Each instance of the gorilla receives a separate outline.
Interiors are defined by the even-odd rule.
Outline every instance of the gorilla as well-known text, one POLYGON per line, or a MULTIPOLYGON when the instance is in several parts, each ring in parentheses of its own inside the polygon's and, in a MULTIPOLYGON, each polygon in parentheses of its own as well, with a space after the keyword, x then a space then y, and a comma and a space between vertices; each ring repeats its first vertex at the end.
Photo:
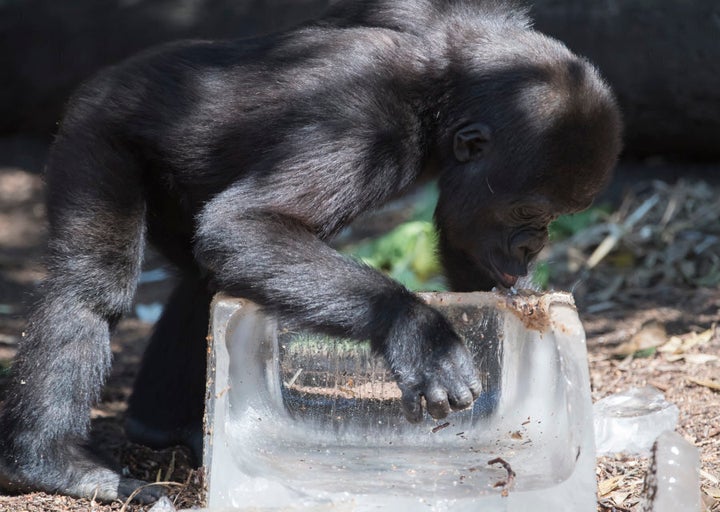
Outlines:
MULTIPOLYGON (((203 403, 208 305, 214 292, 221 291, 251 299, 284 320, 322 333, 369 341, 397 378, 407 419, 418 422, 426 412, 436 419, 470 406, 481 390, 477 372, 467 348, 445 318, 397 282, 333 250, 327 242, 359 214, 382 204, 427 176, 437 177, 440 193, 435 216, 442 261, 452 290, 467 291, 513 286, 546 242, 548 225, 556 216, 585 209, 608 180, 620 150, 621 120, 613 95, 594 67, 560 43, 533 30, 525 11, 496 0, 339 0, 321 18, 280 33, 247 40, 182 41, 153 48, 102 71, 78 89, 68 106, 47 161, 48 273, 15 361, 0 419, 0 486, 11 491, 41 490, 106 500, 124 498, 144 483, 122 475, 87 449, 89 414, 111 365, 110 333, 133 299, 146 240, 167 258, 182 275, 151 340, 129 407, 127 422, 130 438, 155 446, 199 440, 203 403)), ((151 502, 159 492, 149 487, 138 498, 151 502)))

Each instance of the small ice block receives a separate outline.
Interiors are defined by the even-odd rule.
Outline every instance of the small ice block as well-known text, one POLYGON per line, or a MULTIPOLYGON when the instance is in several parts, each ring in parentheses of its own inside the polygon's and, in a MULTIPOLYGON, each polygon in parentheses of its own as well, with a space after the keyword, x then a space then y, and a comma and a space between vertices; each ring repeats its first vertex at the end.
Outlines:
POLYGON ((699 512, 701 508, 700 479, 699 473, 700 465, 699 450, 687 441, 679 434, 673 431, 665 431, 657 438, 652 451, 652 462, 646 478, 644 491, 645 497, 644 512, 699 512))
POLYGON ((571 296, 564 293, 535 294, 523 291, 512 296, 500 293, 424 294, 422 298, 446 316, 471 349, 483 381, 483 391, 473 407, 436 422, 428 417, 420 424, 408 424, 401 412, 399 391, 381 359, 372 354, 368 344, 321 337, 277 322, 247 300, 219 295, 213 302, 204 447, 209 509, 239 508, 268 511, 312 510, 355 511, 385 510, 415 512, 419 510, 486 511, 571 510, 578 512, 596 511, 595 454, 585 336, 571 296), (488 464, 498 457, 505 463, 488 464))
POLYGON ((677 406, 665 400, 664 395, 653 387, 647 386, 640 388, 632 388, 622 392, 610 395, 596 402, 593 407, 594 412, 595 443, 598 454, 626 453, 631 454, 648 454, 658 436, 666 430, 674 430, 677 424, 679 413, 677 406))

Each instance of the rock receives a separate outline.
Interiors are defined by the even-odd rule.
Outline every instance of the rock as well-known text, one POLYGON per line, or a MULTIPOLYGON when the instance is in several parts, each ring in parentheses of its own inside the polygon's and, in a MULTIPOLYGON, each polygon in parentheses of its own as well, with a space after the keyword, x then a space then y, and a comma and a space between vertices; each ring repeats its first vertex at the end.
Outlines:
MULTIPOLYGON (((656 156, 711 159, 720 157, 720 39, 720 3, 715 0, 687 2, 656 0, 650 5, 644 0, 535 0, 531 12, 537 28, 567 43, 574 50, 594 61, 615 90, 624 114, 626 154, 641 157, 656 156)), ((243 37, 275 30, 318 15, 332 0, 72 0, 13 0, 0 2, 0 103, 0 135, 27 132, 46 135, 54 130, 64 103, 75 86, 102 66, 108 65, 155 43, 180 38, 216 38, 243 37)))
POLYGON ((328 5, 328 0, 271 0, 265 1, 239 0, 11 0, 0 3, 0 135, 23 133, 46 134, 54 130, 68 96, 78 84, 100 68, 118 61, 146 47, 165 41, 183 38, 225 38, 244 37, 269 32, 317 15, 328 5))
POLYGON ((678 2, 674 0, 656 0, 650 3, 644 0, 535 0, 531 12, 538 29, 563 41, 572 49, 595 63, 616 91, 626 123, 625 136, 626 153, 635 156, 663 155, 673 157, 715 159, 720 156, 720 36, 720 4, 715 0, 696 0, 692 2, 678 2))

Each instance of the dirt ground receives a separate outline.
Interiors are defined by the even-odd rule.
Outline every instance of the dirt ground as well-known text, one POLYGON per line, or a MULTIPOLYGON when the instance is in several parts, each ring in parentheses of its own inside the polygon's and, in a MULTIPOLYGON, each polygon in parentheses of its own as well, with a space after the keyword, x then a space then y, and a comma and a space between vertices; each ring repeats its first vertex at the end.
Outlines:
MULTIPOLYGON (((633 386, 653 385, 681 409, 677 431, 701 450, 701 480, 704 505, 709 511, 720 511, 720 360, 720 331, 715 328, 720 316, 720 286, 715 282, 702 286, 695 280, 653 279, 639 286, 619 285, 609 277, 616 274, 640 275, 614 261, 611 265, 606 261, 599 264, 596 278, 565 274, 552 281, 556 288, 575 290, 580 313, 587 332, 593 399, 598 399, 633 386)), ((41 259, 45 236, 40 170, 46 146, 40 141, 0 143, 0 400, 4 377, 24 327, 24 320, 34 287, 44 274, 41 259)), ((183 448, 155 451, 129 443, 122 434, 122 418, 136 368, 152 325, 134 313, 121 321, 112 343, 114 366, 100 403, 93 411, 94 441, 116 457, 131 475, 144 480, 177 482, 167 489, 177 508, 189 508, 200 504, 201 475, 189 467, 187 453, 183 448)), ((647 459, 638 457, 603 457, 598 460, 597 475, 600 486, 598 511, 641 510, 640 496, 647 459)), ((109 505, 40 493, 18 496, 0 495, 0 511, 141 511, 150 508, 118 502, 109 505)), ((136 302, 145 305, 161 301, 171 288, 171 280, 140 284, 136 302)), ((146 258, 145 270, 161 268, 162 262, 152 254, 146 258)), ((705 216, 713 231, 720 234, 720 219, 705 216)), ((720 195, 720 184, 708 185, 714 203, 720 195)), ((555 253, 551 258, 563 259, 555 253)))

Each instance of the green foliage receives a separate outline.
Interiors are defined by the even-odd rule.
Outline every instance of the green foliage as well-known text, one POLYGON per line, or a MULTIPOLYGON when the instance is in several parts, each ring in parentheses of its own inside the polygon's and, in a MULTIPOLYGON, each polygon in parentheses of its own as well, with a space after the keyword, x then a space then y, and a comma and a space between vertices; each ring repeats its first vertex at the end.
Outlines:
POLYGON ((536 264, 533 270, 532 283, 539 288, 543 290, 547 289, 549 285, 550 279, 550 267, 547 262, 542 261, 536 264))
POLYGON ((634 357, 637 358, 646 358, 653 357, 657 352, 657 347, 650 347, 650 348, 639 350, 634 353, 634 357))
POLYGON ((346 339, 302 332, 293 336, 292 341, 286 347, 289 353, 312 354, 316 355, 321 354, 326 354, 330 348, 341 353, 358 351, 358 341, 346 339))
MULTIPOLYGON (((393 278, 412 290, 446 290, 441 276, 442 270, 437 254, 437 234, 432 222, 433 214, 439 193, 436 184, 432 183, 426 186, 418 193, 411 220, 400 225, 388 233, 376 239, 346 248, 345 252, 373 267, 383 271, 393 278)), ((603 220, 612 209, 606 206, 597 206, 585 211, 560 217, 549 226, 550 241, 561 240, 571 236, 603 220)), ((533 283, 541 289, 547 289, 551 276, 551 267, 545 262, 540 262, 535 267, 533 273, 533 283)))
POLYGON ((560 216, 553 222, 549 225, 549 237, 551 241, 555 241, 565 239, 578 233, 601 221, 610 213, 611 209, 608 205, 600 205, 578 213, 560 216))
POLYGON ((432 220, 439 193, 436 183, 430 183, 417 192, 410 219, 379 238, 346 248, 345 252, 369 265, 382 271, 412 290, 445 290, 441 274, 442 270, 437 254, 437 235, 432 220))
POLYGON ((431 182, 424 186, 418 194, 413 213, 412 220, 416 220, 432 222, 435 208, 439 197, 439 190, 435 182, 431 182))
POLYGON ((404 223, 378 239, 357 245, 349 250, 350 254, 372 267, 382 270, 407 287, 414 290, 443 289, 440 279, 441 268, 437 255, 437 237, 433 224, 428 221, 417 220, 404 223))
POLYGON ((11 361, 9 360, 0 360, 0 378, 4 378, 9 376, 10 375, 11 365, 11 361))
MULTIPOLYGON (((551 223, 548 229, 550 242, 563 240, 579 233, 604 220, 612 210, 609 205, 600 205, 578 213, 560 216, 555 221, 551 223)), ((548 288, 552 275, 552 265, 547 262, 541 261, 535 265, 532 278, 533 284, 539 288, 544 290, 548 288)))

